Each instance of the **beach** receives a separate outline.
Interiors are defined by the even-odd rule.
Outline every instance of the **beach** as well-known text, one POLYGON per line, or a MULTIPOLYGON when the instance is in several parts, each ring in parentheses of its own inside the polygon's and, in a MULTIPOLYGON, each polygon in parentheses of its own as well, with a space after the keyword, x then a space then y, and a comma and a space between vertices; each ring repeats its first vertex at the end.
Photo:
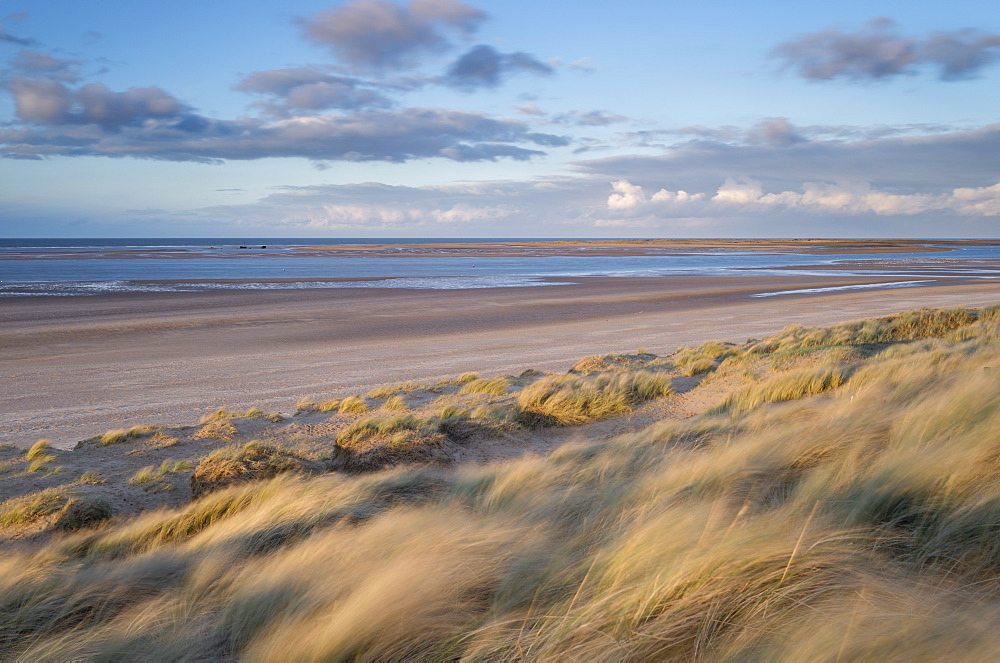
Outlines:
POLYGON ((576 278, 568 285, 460 290, 332 289, 125 294, 4 300, 0 316, 0 355, 4 387, 0 400, 0 442, 26 446, 42 437, 65 449, 85 437, 110 429, 148 424, 188 424, 217 407, 258 407, 290 413, 300 397, 341 397, 400 380, 435 380, 473 369, 486 375, 515 374, 529 368, 562 372, 581 356, 641 348, 660 353, 712 339, 741 342, 791 324, 818 325, 924 307, 980 307, 998 303, 1000 295, 993 280, 939 279, 916 286, 795 293, 764 297, 755 294, 900 282, 898 275, 861 276, 832 272, 816 276, 747 273, 739 276, 681 276, 642 278, 576 278))

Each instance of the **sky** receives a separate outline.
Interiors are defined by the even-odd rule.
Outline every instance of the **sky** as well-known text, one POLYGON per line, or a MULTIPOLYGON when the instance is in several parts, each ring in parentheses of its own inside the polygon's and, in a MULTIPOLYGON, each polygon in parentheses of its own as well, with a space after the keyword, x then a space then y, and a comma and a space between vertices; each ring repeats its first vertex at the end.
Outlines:
POLYGON ((388 0, 240 0, 110 3, 0 1, 0 237, 1000 237, 1000 4, 996 0, 804 3, 771 0, 679 2, 388 0))

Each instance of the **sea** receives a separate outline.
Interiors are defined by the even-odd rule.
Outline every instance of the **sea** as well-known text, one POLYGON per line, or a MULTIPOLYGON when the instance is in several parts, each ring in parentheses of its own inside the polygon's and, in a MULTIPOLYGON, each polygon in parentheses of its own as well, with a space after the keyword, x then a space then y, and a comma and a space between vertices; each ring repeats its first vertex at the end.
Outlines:
POLYGON ((477 255, 477 251, 487 252, 490 244, 546 241, 535 238, 454 239, 372 238, 156 238, 111 239, 0 239, 0 298, 25 297, 80 296, 108 293, 226 290, 270 290, 316 288, 383 288, 460 289, 510 287, 541 287, 580 277, 666 277, 683 274, 744 274, 750 269, 758 273, 781 269, 784 274, 829 275, 823 268, 849 262, 851 271, 838 270, 838 275, 900 275, 900 282, 841 287, 910 287, 941 278, 1000 278, 1000 271, 989 263, 1000 260, 1000 247, 968 246, 945 252, 842 254, 804 254, 764 251, 663 249, 661 255, 601 255, 585 247, 574 249, 568 256, 542 251, 516 256, 477 255), (463 243, 469 248, 454 255, 416 256, 404 247, 391 248, 390 244, 463 243), (298 250, 318 245, 376 244, 386 246, 379 255, 317 253, 298 250))

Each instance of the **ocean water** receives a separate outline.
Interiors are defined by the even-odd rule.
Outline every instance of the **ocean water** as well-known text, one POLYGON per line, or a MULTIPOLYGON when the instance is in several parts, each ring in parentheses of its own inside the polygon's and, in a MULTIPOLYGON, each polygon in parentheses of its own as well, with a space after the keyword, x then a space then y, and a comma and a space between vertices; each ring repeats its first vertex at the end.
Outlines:
POLYGON ((0 239, 0 297, 68 296, 118 292, 165 292, 231 289, 355 288, 360 287, 441 289, 543 286, 561 282, 560 278, 592 276, 668 276, 680 274, 739 274, 746 270, 793 269, 802 274, 823 274, 822 266, 844 261, 878 263, 879 270, 853 269, 854 274, 898 275, 907 278, 998 278, 1000 272, 988 265, 957 268, 946 263, 956 260, 995 260, 1000 258, 999 247, 970 247, 939 253, 844 254, 815 255, 756 251, 694 251, 664 250, 665 255, 595 255, 583 247, 570 255, 488 256, 411 256, 402 248, 393 255, 317 255, 293 250, 316 245, 464 242, 472 252, 494 242, 539 241, 523 239, 461 240, 439 239, 337 239, 212 238, 206 239, 0 239), (329 279, 366 279, 359 282, 329 279))

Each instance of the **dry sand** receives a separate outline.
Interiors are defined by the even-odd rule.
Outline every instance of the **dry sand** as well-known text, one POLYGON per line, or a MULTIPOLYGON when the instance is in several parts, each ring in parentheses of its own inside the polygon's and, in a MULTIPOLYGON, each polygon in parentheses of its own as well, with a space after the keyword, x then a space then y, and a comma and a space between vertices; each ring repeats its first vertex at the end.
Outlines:
POLYGON ((738 277, 590 278, 573 285, 450 291, 366 289, 174 293, 4 300, 0 313, 0 442, 26 446, 43 437, 62 447, 104 430, 142 424, 189 424, 218 406, 290 411, 302 396, 333 397, 365 392, 371 386, 408 380, 437 380, 472 369, 484 374, 518 373, 527 367, 562 372, 583 355, 644 348, 659 354, 714 338, 739 342, 773 332, 790 323, 827 324, 921 307, 976 307, 1000 303, 1000 290, 994 281, 941 280, 924 287, 751 298, 752 293, 879 281, 832 273, 827 276, 746 275, 738 277))

